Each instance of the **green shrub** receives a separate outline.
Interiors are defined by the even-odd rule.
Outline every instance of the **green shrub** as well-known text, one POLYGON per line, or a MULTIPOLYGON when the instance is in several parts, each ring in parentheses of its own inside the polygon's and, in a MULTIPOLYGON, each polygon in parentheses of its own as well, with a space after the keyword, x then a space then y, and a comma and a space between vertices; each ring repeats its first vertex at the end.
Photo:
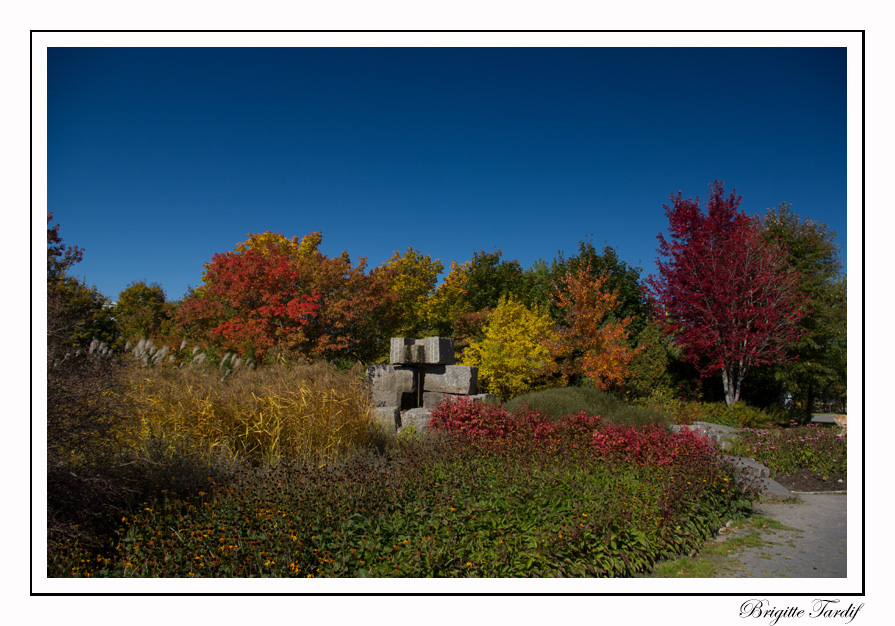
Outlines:
POLYGON ((699 402, 682 400, 676 397, 668 389, 656 389, 645 399, 639 403, 652 413, 660 416, 662 420, 674 424, 691 424, 695 421, 704 421, 703 404, 699 402))
POLYGON ((743 402, 736 403, 733 407, 729 407, 723 402, 708 403, 696 401, 682 400, 673 396, 670 392, 663 390, 657 390, 640 403, 651 412, 661 416, 663 420, 675 424, 691 424, 696 421, 704 421, 735 428, 744 427, 760 427, 769 425, 779 421, 777 417, 760 409, 748 405, 743 402))
POLYGON ((702 405, 703 420, 710 422, 727 426, 756 428, 766 426, 774 422, 775 418, 771 415, 759 409, 740 402, 730 407, 723 402, 717 403, 707 403, 702 405))
POLYGON ((543 416, 553 421, 564 415, 577 414, 583 412, 589 415, 601 417, 616 424, 633 425, 643 425, 651 423, 669 423, 666 414, 644 407, 628 404, 603 390, 591 387, 568 387, 543 390, 518 396, 505 404, 506 408, 511 412, 526 406, 539 412, 543 416))

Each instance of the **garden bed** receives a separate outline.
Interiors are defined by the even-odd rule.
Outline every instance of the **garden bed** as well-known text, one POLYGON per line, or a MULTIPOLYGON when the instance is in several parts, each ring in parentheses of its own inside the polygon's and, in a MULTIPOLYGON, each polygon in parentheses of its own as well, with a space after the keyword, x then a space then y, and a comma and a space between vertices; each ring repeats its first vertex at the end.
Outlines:
POLYGON ((847 481, 843 479, 835 479, 824 475, 823 473, 806 469, 798 469, 787 474, 778 474, 774 480, 791 491, 796 492, 812 492, 843 491, 847 490, 847 481))
MULTIPOLYGON (((657 423, 621 423, 584 412, 549 417, 526 405, 511 409, 462 399, 435 407, 426 432, 386 441, 368 434, 364 411, 343 411, 353 396, 332 396, 340 381, 330 372, 291 372, 306 391, 296 396, 280 379, 208 384, 182 376, 142 377, 130 392, 150 435, 134 470, 141 480, 140 500, 108 515, 92 549, 84 543, 57 541, 48 547, 48 576, 177 577, 619 577, 642 575, 664 560, 690 553, 729 521, 749 515, 756 495, 737 488, 737 469, 719 462, 713 443, 689 429, 675 434, 657 423), (358 418, 333 431, 307 418, 331 406, 358 418), (316 448, 293 445, 295 441, 315 443, 316 448)), ((845 442, 817 429, 743 430, 740 456, 758 459, 772 470, 774 479, 799 492, 845 488, 845 442), (828 470, 826 482, 814 475, 828 470)))

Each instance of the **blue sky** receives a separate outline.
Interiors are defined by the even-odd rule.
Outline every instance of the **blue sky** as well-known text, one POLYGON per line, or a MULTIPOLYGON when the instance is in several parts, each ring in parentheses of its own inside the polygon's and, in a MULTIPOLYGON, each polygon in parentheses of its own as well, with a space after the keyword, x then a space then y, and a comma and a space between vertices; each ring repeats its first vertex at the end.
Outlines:
POLYGON ((47 203, 67 243, 85 248, 84 260, 73 272, 113 299, 134 279, 160 283, 173 300, 200 283, 203 266, 215 253, 231 250, 250 233, 268 230, 291 236, 322 230, 324 253, 365 256, 373 267, 410 246, 445 263, 468 260, 476 250, 498 250, 527 269, 536 259, 575 254, 582 239, 614 247, 622 260, 654 273, 658 233, 667 227, 662 206, 672 193, 705 197, 714 178, 743 195, 742 209, 753 215, 787 201, 798 215, 827 223, 846 255, 846 51, 839 48, 49 48, 47 72, 47 203))

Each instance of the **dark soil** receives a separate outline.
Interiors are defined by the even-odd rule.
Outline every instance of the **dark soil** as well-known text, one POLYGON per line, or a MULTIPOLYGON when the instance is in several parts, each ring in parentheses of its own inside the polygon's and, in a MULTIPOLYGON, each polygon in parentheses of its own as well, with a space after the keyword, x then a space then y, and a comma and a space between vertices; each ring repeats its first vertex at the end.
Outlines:
POLYGON ((783 475, 777 475, 774 480, 791 491, 810 492, 839 491, 847 490, 847 484, 845 480, 841 482, 834 478, 826 477, 818 473, 807 470, 799 470, 794 473, 783 475))

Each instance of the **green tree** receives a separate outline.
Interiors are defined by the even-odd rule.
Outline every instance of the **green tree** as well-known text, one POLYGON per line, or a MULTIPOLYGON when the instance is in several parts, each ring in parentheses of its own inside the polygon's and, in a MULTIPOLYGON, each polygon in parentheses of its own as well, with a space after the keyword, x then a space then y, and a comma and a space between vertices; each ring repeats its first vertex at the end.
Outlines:
POLYGON ((454 337, 457 351, 462 351, 471 340, 481 340, 483 325, 488 315, 504 296, 516 296, 523 290, 524 274, 518 262, 501 260, 502 251, 498 250, 492 253, 481 251, 474 252, 473 258, 463 263, 452 262, 450 270, 443 282, 427 300, 421 309, 428 333, 454 337))
POLYGON ((143 338, 152 338, 158 335, 169 318, 169 312, 166 299, 166 295, 161 285, 157 283, 146 284, 145 280, 131 282, 119 295, 113 309, 113 314, 123 341, 134 341, 143 338))
POLYGON ((639 349, 634 355, 629 364, 630 377, 624 382, 623 387, 627 395, 632 398, 646 398, 653 392, 660 389, 670 389, 672 380, 669 371, 670 358, 668 349, 663 340, 659 326, 651 322, 646 324, 636 339, 636 343, 639 349))
POLYGON ((52 310, 54 315, 62 316, 67 319, 66 326, 70 331, 68 342, 72 347, 87 348, 94 339, 111 347, 116 344, 118 337, 117 327, 113 318, 111 300, 105 296, 94 286, 88 286, 84 281, 66 276, 48 285, 48 303, 52 301, 52 310))
POLYGON ((481 311, 485 309, 494 309, 503 297, 517 295, 521 290, 523 283, 523 271, 517 260, 508 261, 501 259, 502 251, 498 249, 492 253, 488 253, 482 250, 474 253, 467 270, 467 286, 466 299, 473 311, 481 311))
POLYGON ((529 307, 541 306, 550 311, 552 300, 551 296, 557 287, 556 261, 549 265, 544 259, 537 259, 530 268, 524 271, 518 296, 529 307))
POLYGON ((835 243, 836 233, 825 224, 797 216, 786 202, 776 207, 768 210, 761 221, 765 239, 779 243, 786 251, 785 259, 790 271, 798 275, 798 288, 806 295, 807 311, 798 324, 805 332, 800 340, 789 348, 792 359, 774 369, 785 388, 804 409, 802 420, 809 420, 817 398, 844 397, 846 381, 847 357, 847 285, 839 255, 840 248, 835 243))
POLYGON ((93 287, 87 285, 84 281, 69 275, 68 270, 83 257, 83 248, 69 247, 64 243, 59 233, 60 225, 48 226, 54 215, 49 212, 47 220, 47 276, 48 326, 58 334, 64 331, 65 337, 54 335, 54 344, 67 346, 71 348, 87 348, 94 339, 111 346, 117 338, 117 331, 112 317, 110 300, 93 287))

